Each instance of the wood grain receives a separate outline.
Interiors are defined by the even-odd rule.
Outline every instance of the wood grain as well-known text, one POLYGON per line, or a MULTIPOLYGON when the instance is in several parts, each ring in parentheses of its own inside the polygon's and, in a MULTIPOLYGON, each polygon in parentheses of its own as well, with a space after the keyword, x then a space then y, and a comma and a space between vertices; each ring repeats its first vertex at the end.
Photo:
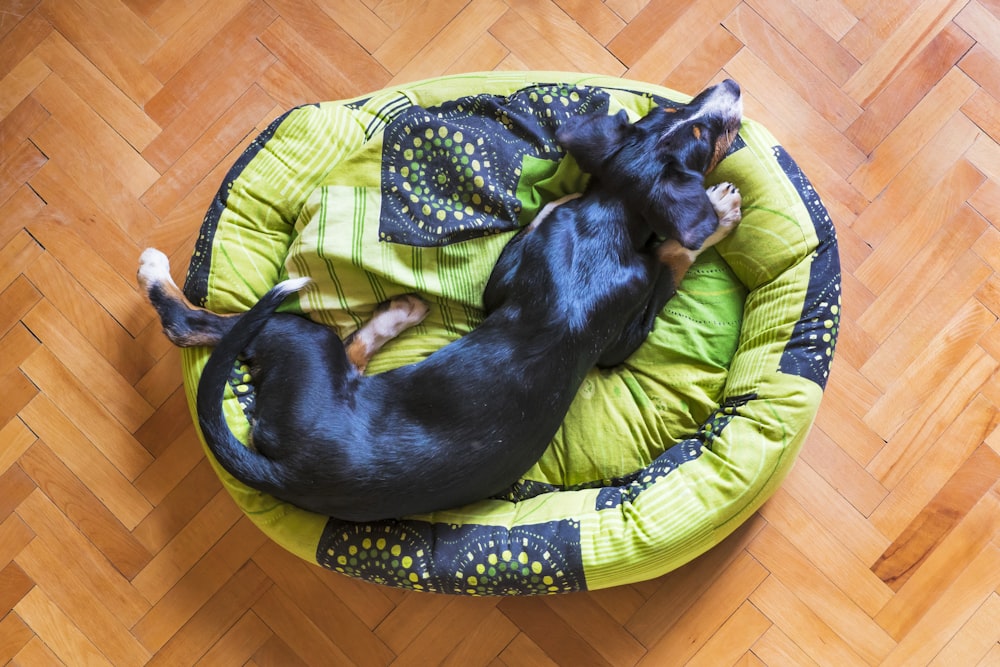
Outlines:
POLYGON ((480 665, 1000 665, 1000 67, 1000 3, 995 0, 345 0, 180 0, 7 0, 0 11, 0 662, 13 664, 480 665), (713 551, 660 579, 610 590, 549 599, 469 599, 410 594, 354 581, 303 563, 271 542, 236 509, 202 454, 181 386, 179 355, 164 338, 133 283, 136 257, 149 244, 169 253, 179 280, 206 208, 227 169, 256 133, 285 108, 313 101, 358 96, 394 82, 474 70, 523 68, 589 71, 660 83, 691 93, 726 75, 742 82, 748 115, 766 124, 802 165, 829 207, 839 232, 844 270, 844 324, 828 392, 796 468, 766 506, 713 551))

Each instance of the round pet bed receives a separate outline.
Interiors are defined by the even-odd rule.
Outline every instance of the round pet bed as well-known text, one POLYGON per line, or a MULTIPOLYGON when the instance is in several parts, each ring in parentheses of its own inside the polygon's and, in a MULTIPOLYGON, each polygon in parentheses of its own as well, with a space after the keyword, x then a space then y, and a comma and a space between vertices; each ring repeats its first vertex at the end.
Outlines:
MULTIPOLYGON (((620 368, 591 371, 555 440, 540 461, 503 496, 447 511, 372 523, 350 523, 306 512, 241 485, 212 462, 235 502, 270 538, 304 559, 353 577, 407 589, 473 595, 541 594, 596 589, 651 579, 682 565, 723 540, 771 495, 791 467, 818 408, 828 375, 839 324, 840 272, 834 227, 815 191, 790 157, 764 128, 747 119, 733 148, 707 182, 732 181, 742 191, 744 220, 734 235, 702 255, 662 314, 648 341, 620 368)), ((418 360, 474 327, 481 314, 481 292, 504 243, 547 202, 583 188, 587 178, 554 143, 555 128, 573 113, 614 113, 623 108, 636 119, 654 105, 672 106, 688 97, 660 87, 607 77, 562 73, 485 73, 428 80, 349 100, 296 107, 258 136, 233 166, 205 218, 184 288, 191 301, 220 312, 242 312, 285 276, 310 275, 316 286, 286 305, 347 334, 368 318, 376 304, 395 294, 417 291, 433 304, 425 323, 390 343, 369 365, 369 374, 418 360)), ((245 368, 235 368, 224 407, 231 428, 245 440, 254 388, 245 368)), ((210 350, 189 348, 183 355, 185 384, 192 411, 199 376, 210 350)))

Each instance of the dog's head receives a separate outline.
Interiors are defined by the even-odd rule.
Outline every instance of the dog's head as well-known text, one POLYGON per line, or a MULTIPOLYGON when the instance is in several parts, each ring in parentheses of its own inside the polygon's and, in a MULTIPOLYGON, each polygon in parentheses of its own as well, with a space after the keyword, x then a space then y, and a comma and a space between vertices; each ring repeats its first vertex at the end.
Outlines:
POLYGON ((742 119, 742 103, 740 87, 735 81, 727 80, 704 91, 687 104, 674 108, 655 108, 636 123, 630 123, 624 111, 612 116, 597 114, 576 117, 565 123, 557 132, 557 141, 574 156, 582 168, 607 186, 619 192, 657 236, 676 239, 686 247, 697 250, 715 228, 714 212, 704 190, 704 178, 724 157, 735 139, 742 119))

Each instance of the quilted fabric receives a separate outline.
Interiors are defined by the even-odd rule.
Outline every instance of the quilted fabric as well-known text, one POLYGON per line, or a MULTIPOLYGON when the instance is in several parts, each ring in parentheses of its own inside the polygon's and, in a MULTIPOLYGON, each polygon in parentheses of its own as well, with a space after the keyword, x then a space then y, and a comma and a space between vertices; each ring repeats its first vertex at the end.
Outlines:
MULTIPOLYGON (((361 525, 315 516, 247 488, 215 467, 236 502, 271 538, 302 557, 348 575, 411 589, 476 595, 552 593, 605 587, 647 579, 678 567, 719 542, 761 505, 786 475, 812 422, 828 375, 839 324, 840 272, 833 224, 807 178, 766 130, 748 119, 736 144, 708 181, 733 181, 743 193, 744 219, 736 234, 702 255, 662 314, 648 341, 619 369, 590 372, 556 438, 540 461, 503 496, 445 512, 361 525)), ((636 119, 654 105, 670 106, 688 98, 667 89, 623 80, 567 73, 494 73, 443 78, 380 91, 358 99, 299 107, 276 120, 233 166, 206 217, 184 288, 190 299, 222 313, 245 310, 279 279, 309 274, 317 286, 290 307, 347 335, 368 318, 376 304, 395 294, 417 291, 434 304, 430 318, 386 347, 368 368, 372 373, 419 360, 473 328, 481 317, 481 292, 504 243, 547 202, 583 188, 587 176, 554 144, 554 130, 571 114, 627 112, 636 119)), ((244 369, 235 369, 225 413, 236 435, 245 439, 254 390, 244 369)), ((208 350, 187 350, 184 355, 185 381, 191 403, 208 350)))

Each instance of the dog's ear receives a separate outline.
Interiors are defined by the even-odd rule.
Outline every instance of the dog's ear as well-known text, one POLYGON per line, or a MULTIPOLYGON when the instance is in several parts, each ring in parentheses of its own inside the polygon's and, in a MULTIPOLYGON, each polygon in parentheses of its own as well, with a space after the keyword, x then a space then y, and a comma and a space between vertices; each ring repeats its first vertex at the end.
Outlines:
POLYGON ((595 113, 571 117, 556 130, 556 141, 573 155, 582 169, 589 173, 596 173, 622 142, 630 126, 627 113, 623 110, 614 115, 595 113))
POLYGON ((650 199, 644 212, 647 222, 659 236, 676 238, 683 247, 693 250, 699 249, 718 226, 718 216, 705 190, 703 174, 685 169, 675 162, 665 169, 663 177, 659 179, 650 194, 650 199))

